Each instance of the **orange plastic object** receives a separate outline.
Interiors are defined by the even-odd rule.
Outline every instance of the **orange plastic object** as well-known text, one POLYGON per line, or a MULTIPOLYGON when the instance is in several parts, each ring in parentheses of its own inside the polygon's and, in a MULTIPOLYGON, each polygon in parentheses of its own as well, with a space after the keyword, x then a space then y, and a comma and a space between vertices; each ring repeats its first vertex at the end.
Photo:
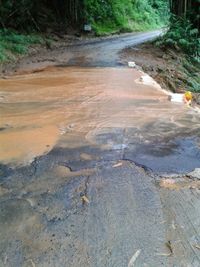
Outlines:
POLYGON ((186 91, 188 92, 185 92, 184 96, 186 101, 191 101, 192 99, 192 93, 190 91, 186 91))

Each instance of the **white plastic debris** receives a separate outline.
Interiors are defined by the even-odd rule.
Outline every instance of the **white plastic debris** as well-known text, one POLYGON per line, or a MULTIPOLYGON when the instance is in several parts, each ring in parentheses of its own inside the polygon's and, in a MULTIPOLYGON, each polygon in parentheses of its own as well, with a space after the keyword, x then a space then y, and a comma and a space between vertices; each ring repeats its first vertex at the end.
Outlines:
POLYGON ((171 94, 171 102, 182 103, 184 103, 184 94, 173 93, 175 94, 171 94))
POLYGON ((136 66, 135 62, 128 62, 128 66, 131 68, 135 68, 136 66))
POLYGON ((135 254, 134 254, 129 262, 128 267, 134 267, 135 263, 141 252, 140 248, 139 250, 137 250, 135 254))
POLYGON ((164 94, 169 95, 169 92, 161 88, 161 87, 152 77, 145 73, 141 71, 139 72, 143 75, 141 77, 135 80, 136 83, 143 84, 149 86, 151 86, 157 89, 158 90, 163 92, 164 94))

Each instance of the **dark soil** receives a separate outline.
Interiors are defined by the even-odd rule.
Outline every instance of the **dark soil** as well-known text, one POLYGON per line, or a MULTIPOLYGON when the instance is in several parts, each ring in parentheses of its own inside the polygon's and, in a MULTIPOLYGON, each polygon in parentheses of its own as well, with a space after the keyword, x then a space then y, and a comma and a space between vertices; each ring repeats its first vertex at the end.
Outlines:
POLYGON ((131 47, 124 49, 121 53, 122 58, 128 61, 133 61, 139 66, 147 73, 155 79, 163 88, 171 91, 175 93, 182 93, 188 90, 193 92, 194 99, 196 103, 200 104, 200 79, 199 81, 200 74, 200 64, 196 62, 192 62, 184 53, 170 49, 163 49, 156 47, 154 43, 148 43, 135 47, 131 47))

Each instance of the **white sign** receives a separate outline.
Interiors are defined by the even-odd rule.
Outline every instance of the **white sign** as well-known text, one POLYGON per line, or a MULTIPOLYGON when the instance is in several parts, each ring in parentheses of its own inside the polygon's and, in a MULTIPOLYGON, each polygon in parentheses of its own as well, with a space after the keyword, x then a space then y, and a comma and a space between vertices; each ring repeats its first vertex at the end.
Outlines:
POLYGON ((85 24, 84 27, 84 31, 86 31, 90 32, 92 29, 91 25, 89 24, 85 24))

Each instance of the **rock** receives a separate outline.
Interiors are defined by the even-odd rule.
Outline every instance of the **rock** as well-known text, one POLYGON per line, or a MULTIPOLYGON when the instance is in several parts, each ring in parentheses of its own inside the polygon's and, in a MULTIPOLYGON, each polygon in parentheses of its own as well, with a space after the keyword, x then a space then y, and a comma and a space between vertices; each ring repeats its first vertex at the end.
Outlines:
POLYGON ((199 179, 200 181, 200 168, 195 168, 195 170, 187 174, 189 175, 186 176, 190 176, 188 177, 195 179, 199 179))

